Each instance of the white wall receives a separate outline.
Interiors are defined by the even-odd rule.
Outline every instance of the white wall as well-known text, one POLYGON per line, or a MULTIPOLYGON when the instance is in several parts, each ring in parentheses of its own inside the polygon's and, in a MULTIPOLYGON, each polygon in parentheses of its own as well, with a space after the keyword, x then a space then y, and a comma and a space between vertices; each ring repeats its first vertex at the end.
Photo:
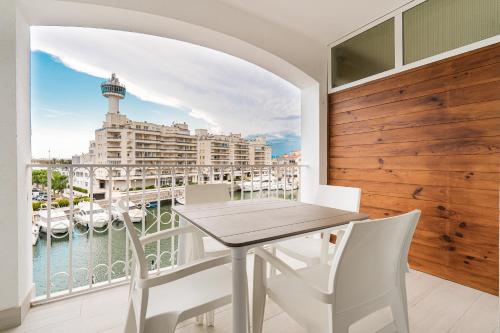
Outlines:
POLYGON ((17 9, 15 0, 5 0, 0 3, 0 70, 0 99, 2 103, 0 129, 0 200, 0 256, 1 269, 0 280, 0 311, 19 307, 31 288, 32 275, 31 262, 31 217, 29 204, 30 200, 29 195, 30 173, 25 169, 31 158, 30 143, 30 116, 29 103, 30 99, 29 80, 29 29, 21 14, 17 9))

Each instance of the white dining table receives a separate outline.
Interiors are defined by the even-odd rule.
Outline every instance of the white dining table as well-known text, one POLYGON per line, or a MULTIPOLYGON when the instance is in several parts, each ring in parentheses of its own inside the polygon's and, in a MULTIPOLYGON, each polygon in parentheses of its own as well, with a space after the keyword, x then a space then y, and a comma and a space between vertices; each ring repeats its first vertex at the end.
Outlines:
POLYGON ((369 215, 295 201, 272 198, 266 199, 242 200, 202 204, 191 204, 172 207, 173 212, 195 226, 203 232, 226 246, 230 249, 232 262, 232 305, 233 333, 242 333, 247 332, 248 322, 247 296, 246 260, 248 251, 252 248, 302 235, 332 230, 353 221, 366 219, 369 215))

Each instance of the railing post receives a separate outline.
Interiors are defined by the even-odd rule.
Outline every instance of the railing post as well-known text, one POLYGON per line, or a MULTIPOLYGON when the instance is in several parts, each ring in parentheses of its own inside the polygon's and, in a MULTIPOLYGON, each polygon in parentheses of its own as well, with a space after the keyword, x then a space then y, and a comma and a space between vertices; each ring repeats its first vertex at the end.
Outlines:
POLYGON ((145 192, 145 169, 144 165, 141 169, 141 174, 142 178, 141 187, 142 188, 141 195, 141 204, 142 202, 141 208, 142 212, 141 231, 141 237, 145 236, 145 225, 146 221, 145 220, 146 207, 145 192))
POLYGON ((243 200, 244 198, 244 191, 243 184, 244 186, 243 180, 244 168, 242 165, 240 168, 240 200, 243 200))
POLYGON ((73 185, 74 187, 73 180, 73 176, 74 170, 72 164, 69 167, 69 204, 70 210, 69 217, 68 240, 68 248, 69 246, 68 253, 69 257, 68 258, 68 293, 71 294, 73 286, 73 271, 72 254, 73 246, 72 242, 73 238, 73 229, 74 207, 74 200, 73 185))
POLYGON ((268 169, 268 190, 267 197, 270 198, 270 194, 272 189, 272 183, 271 178, 272 166, 269 166, 268 169))
MULTIPOLYGON (((157 213, 156 220, 157 226, 156 230, 158 233, 161 229, 161 175, 161 167, 157 167, 157 213)), ((156 246, 156 260, 157 272, 161 271, 160 270, 161 264, 161 242, 162 241, 158 240, 156 246)))
POLYGON ((254 181, 254 167, 252 164, 251 169, 251 193, 250 198, 253 199, 253 191, 254 187, 253 189, 254 181))
POLYGON ((262 169, 263 171, 262 167, 259 167, 259 198, 262 198, 262 182, 263 178, 262 169))
MULTIPOLYGON (((171 169, 171 205, 172 207, 175 206, 175 189, 176 183, 174 166, 171 169)), ((174 222, 172 218, 171 225, 172 223, 171 228, 174 222)))
POLYGON ((113 220, 112 213, 112 189, 113 181, 112 174, 113 170, 111 165, 108 170, 108 213, 109 217, 108 226, 108 261, 108 283, 111 283, 112 275, 112 224, 113 220))
MULTIPOLYGON (((125 278, 128 279, 129 277, 129 266, 130 262, 129 255, 129 236, 128 238, 126 234, 125 239, 125 278)), ((130 169, 128 165, 126 168, 126 187, 127 213, 129 212, 130 192, 130 169)), ((132 233, 132 230, 128 231, 132 233)))
POLYGON ((287 167, 285 163, 284 170, 284 174, 283 191, 283 198, 286 199, 287 182, 287 167))
POLYGON ((93 235, 93 203, 94 199, 93 194, 94 169, 93 166, 90 166, 89 174, 90 182, 89 180, 90 188, 90 212, 88 229, 89 235, 89 250, 88 273, 88 281, 90 290, 93 286, 93 259, 92 255, 93 235))
POLYGON ((235 166, 231 165, 230 173, 231 181, 230 186, 231 196, 231 200, 234 200, 234 167, 235 166))
POLYGON ((47 166, 47 227, 46 231, 47 243, 47 258, 46 263, 47 261, 46 276, 46 286, 47 298, 50 298, 51 294, 51 243, 52 237, 51 222, 52 188, 52 171, 51 166, 47 166))

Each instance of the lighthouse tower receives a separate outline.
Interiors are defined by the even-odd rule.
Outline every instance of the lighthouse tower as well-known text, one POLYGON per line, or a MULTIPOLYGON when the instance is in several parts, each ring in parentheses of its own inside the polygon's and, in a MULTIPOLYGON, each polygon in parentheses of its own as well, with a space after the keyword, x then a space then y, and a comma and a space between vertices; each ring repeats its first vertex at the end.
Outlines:
POLYGON ((106 81, 101 84, 101 89, 102 95, 108 99, 108 113, 119 113, 119 101, 125 97, 126 91, 125 85, 121 84, 115 73, 113 73, 110 79, 106 81))

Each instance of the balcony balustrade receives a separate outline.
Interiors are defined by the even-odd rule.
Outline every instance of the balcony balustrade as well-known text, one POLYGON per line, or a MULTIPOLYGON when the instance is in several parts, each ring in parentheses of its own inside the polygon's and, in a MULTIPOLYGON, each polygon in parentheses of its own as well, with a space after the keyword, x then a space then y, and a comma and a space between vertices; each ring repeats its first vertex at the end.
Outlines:
MULTIPOLYGON (((300 167, 231 165, 194 165, 195 162, 183 161, 181 165, 126 165, 114 164, 30 165, 33 170, 45 170, 47 174, 47 184, 33 184, 34 188, 42 188, 48 194, 42 201, 34 201, 33 218, 31 224, 41 226, 41 215, 46 216, 45 226, 33 248, 33 266, 35 289, 34 303, 41 303, 55 299, 84 293, 116 284, 125 283, 130 279, 131 257, 130 247, 117 205, 117 201, 124 200, 130 203, 129 210, 135 218, 136 231, 142 236, 178 225, 178 218, 171 213, 171 206, 177 204, 176 199, 183 197, 185 184, 226 183, 230 188, 232 201, 262 197, 278 197, 295 200, 299 197, 300 167), (67 176, 66 183, 54 178, 56 172, 67 176), (90 184, 86 189, 75 188, 76 184, 90 184), (80 191, 88 191, 85 195, 80 191)), ((179 240, 177 236, 166 240, 159 241, 146 248, 151 271, 170 269, 177 264, 179 253, 179 240)))

